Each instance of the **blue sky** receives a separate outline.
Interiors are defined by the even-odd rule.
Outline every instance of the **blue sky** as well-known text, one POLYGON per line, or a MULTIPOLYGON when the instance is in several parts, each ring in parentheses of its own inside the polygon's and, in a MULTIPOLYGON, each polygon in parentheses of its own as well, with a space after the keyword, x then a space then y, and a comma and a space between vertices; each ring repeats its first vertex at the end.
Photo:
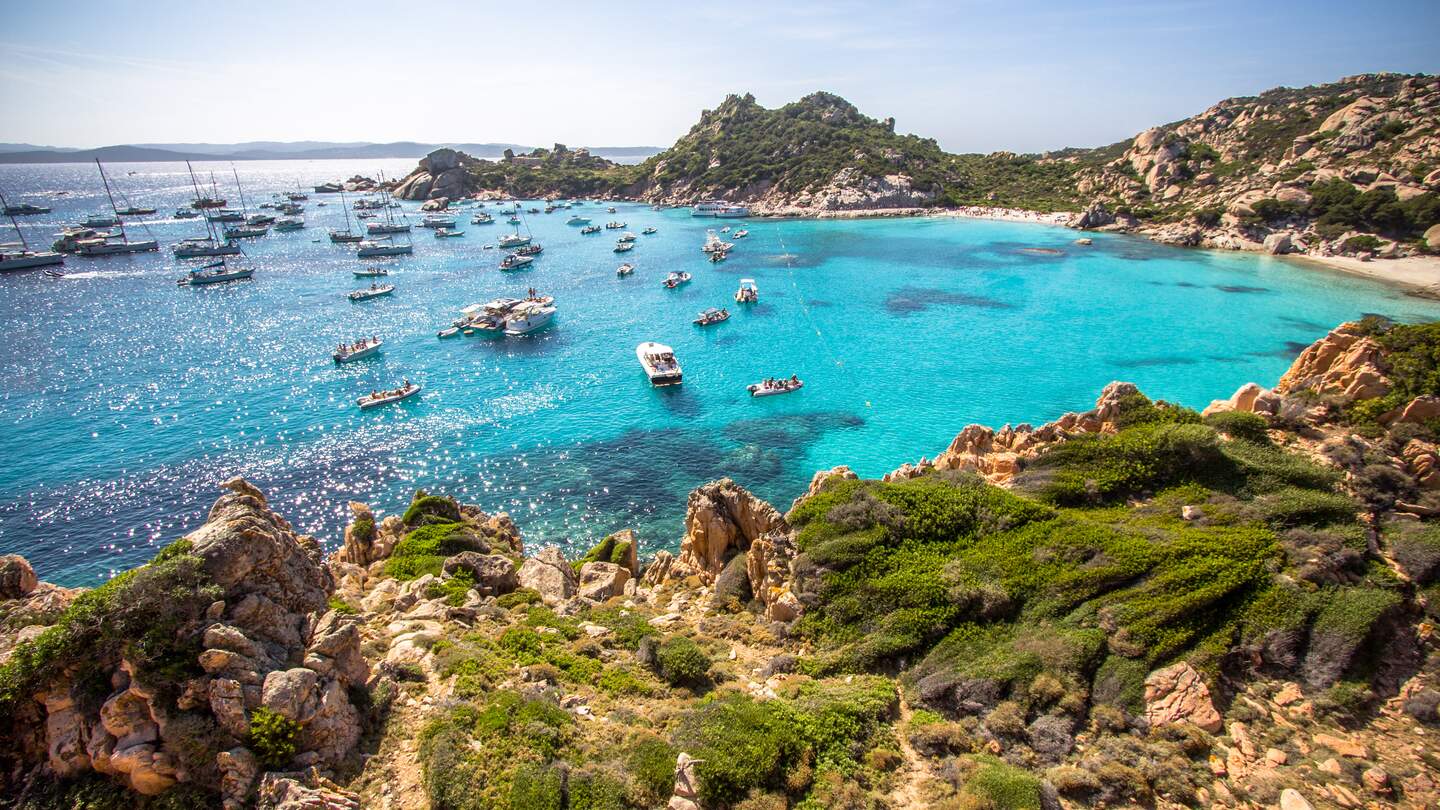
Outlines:
POLYGON ((1277 85, 1306 85, 1368 71, 1440 72, 1440 0, 1337 1, 1105 0, 1049 2, 706 2, 628 3, 623 0, 512 2, 270 2, 27 2, 0 0, 0 141, 87 147, 115 143, 248 140, 495 141, 604 145, 669 144, 729 92, 751 92, 766 106, 777 106, 819 88, 839 93, 876 118, 895 116, 898 130, 935 138, 950 151, 1030 150, 1109 144, 1149 126, 1195 114, 1223 97, 1252 94, 1277 85))

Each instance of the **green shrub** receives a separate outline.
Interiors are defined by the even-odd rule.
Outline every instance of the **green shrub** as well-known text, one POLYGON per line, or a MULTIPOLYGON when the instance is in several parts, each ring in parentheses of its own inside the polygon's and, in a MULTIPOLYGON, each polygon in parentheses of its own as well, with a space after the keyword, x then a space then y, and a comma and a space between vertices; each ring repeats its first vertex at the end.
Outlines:
POLYGON ((359 611, 357 608, 338 596, 333 595, 328 598, 327 604, 328 609, 343 615, 356 615, 359 611))
POLYGON ((999 810, 1039 810, 1043 806, 1040 780, 1029 772, 988 755, 977 755, 972 758, 974 768, 964 783, 963 791, 986 802, 986 806, 999 810))
POLYGON ((671 685, 699 684, 706 676, 711 664, 709 657, 689 638, 682 636, 673 636, 659 645, 656 655, 657 666, 660 674, 671 685))
POLYGON ((615 533, 605 537, 581 558, 571 564, 577 573, 585 563, 594 562, 607 562, 625 567, 628 563, 628 558, 631 542, 622 538, 621 533, 615 533))
POLYGON ((1359 506, 1348 497, 1339 493, 1289 487, 1257 497, 1254 502, 1261 519, 1271 526, 1283 528, 1301 525, 1321 526, 1332 523, 1354 521, 1359 506))
POLYGON ((505 609, 511 609, 518 606, 541 604, 542 596, 538 591, 528 588, 519 588, 514 591, 496 598, 495 604, 499 607, 505 609))
POLYGON ((351 523, 352 535, 357 539, 363 542, 368 542, 374 539, 375 526, 373 519, 365 517, 359 517, 351 523))
POLYGON ((248 745, 267 768, 274 770, 284 769, 295 756, 298 746, 298 737, 301 729, 300 724, 264 707, 260 707, 251 713, 249 728, 248 745))
POLYGON ((418 490, 401 520, 408 526, 414 526, 435 523, 455 523, 462 519, 457 503, 452 498, 428 495, 422 490, 418 490))
POLYGON ((663 739, 656 736, 646 735, 641 737, 632 744, 626 757, 627 769, 637 783, 646 793, 645 799, 652 805, 665 801, 672 794, 676 761, 679 751, 663 739))
POLYGON ((742 694, 730 693, 703 702, 685 718, 677 734, 679 747, 702 761, 697 767, 701 803, 705 806, 725 806, 742 800, 752 789, 780 788, 787 770, 798 759, 805 745, 783 705, 779 701, 757 702, 742 694))
POLYGON ((642 638, 659 635, 659 631, 648 623, 644 616, 634 611, 619 607, 603 607, 591 610, 588 617, 591 622, 611 629, 614 633, 615 641, 624 647, 633 650, 638 648, 642 638))
POLYGON ((445 559, 461 552, 475 550, 480 547, 470 528, 465 523, 453 522, 430 522, 410 532, 396 545, 385 565, 385 574, 401 581, 415 579, 426 574, 440 575, 445 559))
POLYGON ((202 650, 195 620, 224 592, 205 575, 203 560, 191 553, 190 541, 180 540, 161 550, 150 563, 123 573, 98 587, 80 594, 63 612, 56 623, 31 641, 18 645, 0 668, 0 721, 8 717, 18 704, 64 672, 79 686, 77 695, 85 709, 96 708, 110 692, 110 673, 122 656, 134 666, 133 675, 142 683, 163 694, 178 690, 180 682, 201 674, 196 658, 202 650))
POLYGON ((1403 523, 1387 533, 1392 557, 1418 585, 1425 586, 1440 577, 1440 527, 1430 524, 1413 525, 1403 523))
POLYGON ((1204 424, 1233 439, 1261 443, 1268 443, 1268 422, 1258 414, 1242 411, 1220 411, 1204 417, 1204 424))
POLYGON ((468 597, 470 591, 475 585, 473 576, 469 571, 461 569, 441 579, 430 582, 426 587, 425 594, 426 599, 434 599, 443 598, 448 605, 457 607, 463 605, 468 597))
POLYGON ((1032 464, 1032 472, 1017 479, 1017 484, 1034 491, 1044 499, 1060 504, 1074 505, 1110 502, 1189 481, 1213 478, 1225 462, 1215 430, 1198 424, 1159 422, 1145 422, 1110 435, 1086 434, 1054 446, 1041 453, 1032 464))
POLYGON ((1363 234, 1347 238, 1341 245, 1342 250, 1346 252, 1373 252, 1378 250, 1383 244, 1381 240, 1373 236, 1367 234, 1363 234))

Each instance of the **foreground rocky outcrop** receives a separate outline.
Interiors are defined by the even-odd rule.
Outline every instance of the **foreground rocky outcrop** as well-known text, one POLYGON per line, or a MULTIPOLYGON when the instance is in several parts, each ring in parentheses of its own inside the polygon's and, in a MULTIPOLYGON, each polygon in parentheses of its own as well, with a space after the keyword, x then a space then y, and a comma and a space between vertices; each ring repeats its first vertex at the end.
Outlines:
POLYGON ((1093 408, 1036 428, 965 428, 941 455, 868 482, 844 466, 818 472, 785 515, 728 478, 692 491, 677 552, 646 549, 635 531, 614 531, 574 560, 553 545, 530 551, 511 517, 423 491, 398 515, 353 502, 342 544, 327 558, 242 479, 229 481, 204 524, 146 566, 89 592, 47 586, 21 557, 0 557, 0 797, 19 807, 83 806, 87 791, 122 791, 124 805, 293 808, 770 807, 1431 807, 1440 797, 1440 766, 1430 753, 1440 709, 1434 603, 1440 557, 1432 521, 1440 515, 1440 451, 1428 428, 1436 398, 1417 392, 1413 360, 1440 337, 1367 322, 1343 325, 1307 349, 1273 390, 1249 385, 1200 414, 1150 400, 1126 382, 1107 385, 1093 408), (1220 463, 1236 481, 1186 469, 1220 463), (1124 465, 1094 466, 1120 450, 1124 465))

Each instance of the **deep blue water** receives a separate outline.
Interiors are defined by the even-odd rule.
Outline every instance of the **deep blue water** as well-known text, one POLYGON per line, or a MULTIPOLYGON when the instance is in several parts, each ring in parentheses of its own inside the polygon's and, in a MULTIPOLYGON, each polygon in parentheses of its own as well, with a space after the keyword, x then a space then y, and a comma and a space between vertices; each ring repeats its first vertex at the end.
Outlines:
MULTIPOLYGON (((177 288, 182 271, 169 252, 66 261, 64 280, 29 271, 0 277, 0 320, 8 346, 0 361, 0 553, 24 553, 51 582, 92 584, 201 523, 222 479, 242 473, 264 489, 280 512, 333 548, 353 498, 393 513, 421 486, 514 515, 529 543, 555 542, 576 549, 617 528, 634 527, 650 550, 678 543, 687 492, 699 483, 727 474, 784 509, 816 470, 843 463, 870 477, 942 449, 966 423, 1041 422, 1089 406, 1106 382, 1129 379, 1153 396, 1200 408, 1250 380, 1272 385, 1300 349, 1340 321, 1373 311, 1406 320, 1436 319, 1440 307, 1374 283, 1266 257, 1168 248, 1135 238, 1098 235, 1092 247, 1076 247, 1071 230, 1034 225, 962 220, 753 221, 728 262, 711 266, 699 250, 708 221, 626 204, 613 216, 594 203, 579 208, 599 224, 611 219, 660 229, 624 257, 611 253, 615 231, 582 237, 561 212, 527 217, 545 252, 528 272, 501 274, 489 244, 509 226, 462 224, 466 238, 439 241, 417 228, 414 255, 390 261, 393 298, 351 304, 353 248, 329 244, 324 232, 343 217, 338 196, 312 196, 306 205, 309 229, 247 242, 255 281, 214 288, 177 288), (552 328, 526 338, 437 340, 434 333, 464 305, 523 292, 530 285, 556 297, 560 311, 552 328), (685 367, 683 388, 652 391, 633 357, 642 339, 670 343, 685 367), (398 406, 360 413, 353 398, 406 377, 425 383, 424 395, 398 406), (340 340, 373 333, 386 338, 384 356, 337 369, 329 351, 340 340), (743 386, 765 376, 793 373, 808 383, 800 393, 752 401, 743 386), (738 308, 729 298, 742 276, 758 279, 761 304, 738 308), (736 315, 703 331, 689 323, 700 309, 723 304, 736 315), (658 283, 673 268, 694 273, 691 285, 669 292, 658 283), (629 279, 613 274, 622 259, 638 266, 629 279)), ((28 239, 46 244, 61 224, 106 209, 94 166, 0 166, 0 185, 8 196, 55 206, 55 213, 23 220, 28 239)), ((167 217, 191 195, 183 165, 117 164, 106 169, 131 202, 162 211, 132 233, 171 243, 204 227, 167 217)), ((237 163, 251 207, 278 191, 360 173, 404 174, 411 161, 237 163)), ((238 202, 225 164, 213 166, 225 195, 238 202)))

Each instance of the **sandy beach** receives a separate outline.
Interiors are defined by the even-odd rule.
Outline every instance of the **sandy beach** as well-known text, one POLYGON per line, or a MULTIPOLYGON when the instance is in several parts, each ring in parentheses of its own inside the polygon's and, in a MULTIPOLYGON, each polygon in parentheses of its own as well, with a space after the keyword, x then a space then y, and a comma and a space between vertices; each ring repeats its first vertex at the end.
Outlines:
POLYGON ((1374 259, 1367 261, 1352 257, 1328 257, 1294 254, 1284 257, 1302 263, 1317 264, 1329 269, 1359 275, 1406 288, 1415 294, 1433 298, 1440 298, 1440 256, 1418 256, 1394 259, 1374 259))

